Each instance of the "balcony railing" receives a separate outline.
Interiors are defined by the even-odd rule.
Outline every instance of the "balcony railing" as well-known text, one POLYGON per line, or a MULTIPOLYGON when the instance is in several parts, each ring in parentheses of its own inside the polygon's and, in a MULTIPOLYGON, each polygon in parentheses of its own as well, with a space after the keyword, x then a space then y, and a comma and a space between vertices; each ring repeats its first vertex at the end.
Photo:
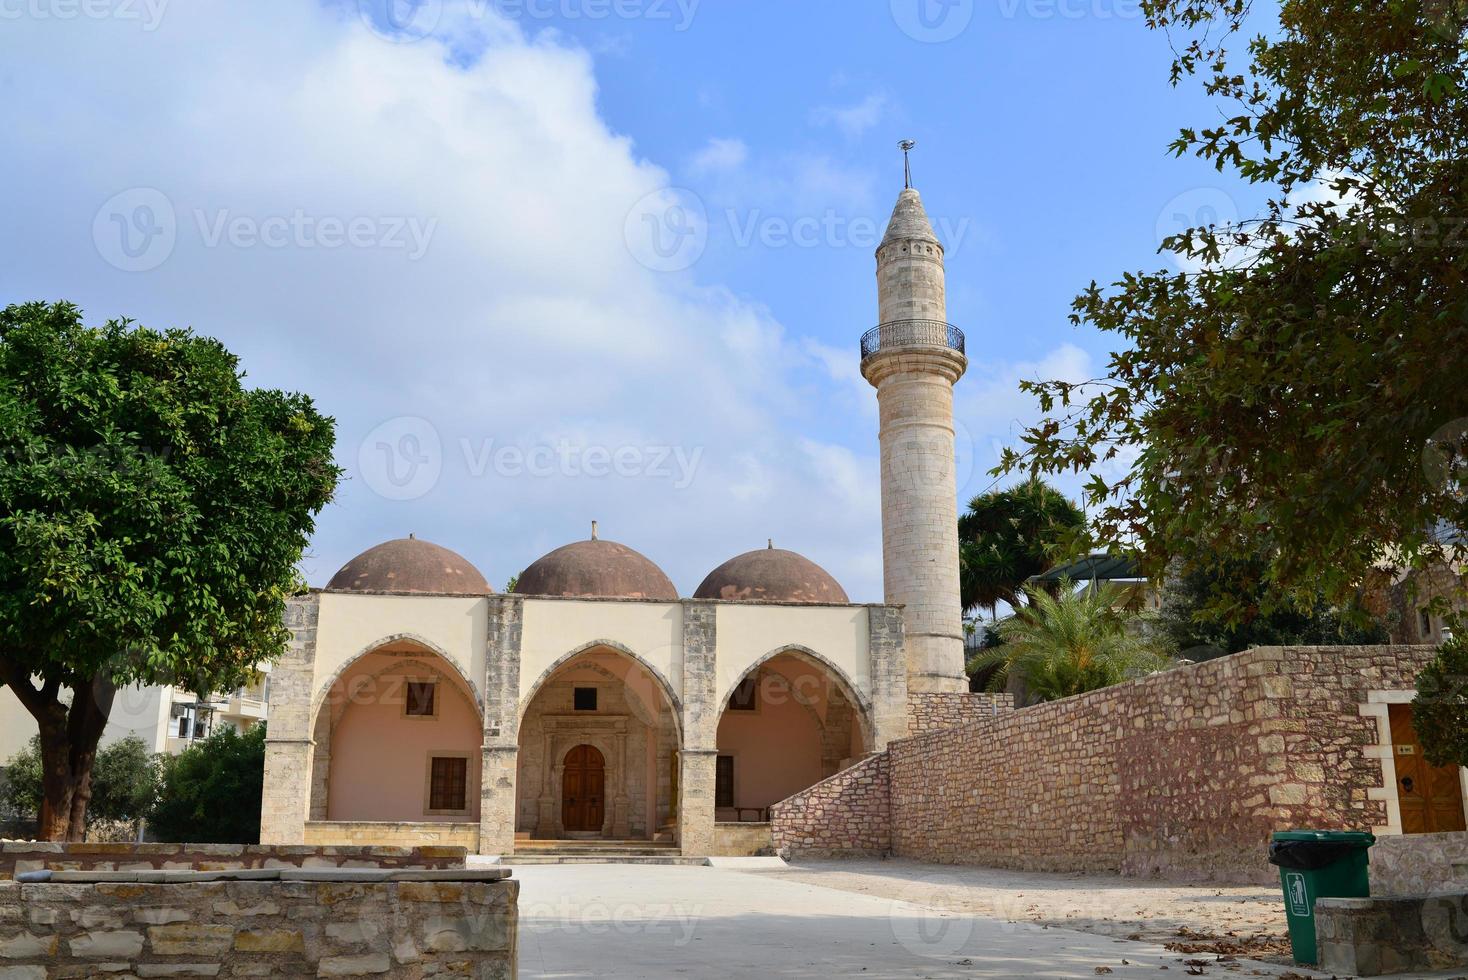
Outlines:
POLYGON ((863 360, 877 353, 896 348, 919 347, 939 347, 965 354, 965 338, 963 332, 957 327, 942 321, 926 319, 906 319, 884 323, 866 332, 861 339, 861 355, 863 360))

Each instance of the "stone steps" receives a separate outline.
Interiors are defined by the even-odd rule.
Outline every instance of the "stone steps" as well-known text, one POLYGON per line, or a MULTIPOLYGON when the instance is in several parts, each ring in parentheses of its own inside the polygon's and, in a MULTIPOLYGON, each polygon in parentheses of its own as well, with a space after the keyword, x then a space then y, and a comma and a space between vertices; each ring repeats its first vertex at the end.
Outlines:
POLYGON ((525 841, 516 841, 515 853, 501 857, 500 864, 507 866, 517 866, 567 864, 604 864, 685 865, 694 866, 706 864, 706 858, 684 857, 675 843, 654 841, 558 840, 525 841))
POLYGON ((518 854, 501 859, 499 865, 512 868, 529 866, 560 865, 616 864, 658 866, 707 866, 708 858, 685 857, 680 854, 653 855, 621 854, 613 852, 598 854, 562 854, 548 853, 518 854))

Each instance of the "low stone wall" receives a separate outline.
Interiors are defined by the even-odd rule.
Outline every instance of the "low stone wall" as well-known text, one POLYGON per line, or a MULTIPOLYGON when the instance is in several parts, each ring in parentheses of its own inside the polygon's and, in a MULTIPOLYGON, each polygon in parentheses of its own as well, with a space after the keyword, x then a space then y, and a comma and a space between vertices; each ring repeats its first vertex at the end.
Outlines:
POLYGON ((1468 892, 1468 832, 1380 837, 1369 853, 1372 894, 1382 896, 1405 895, 1423 895, 1441 892, 1468 892))
POLYGON ((1013 711, 1015 698, 1010 694, 913 692, 908 694, 908 735, 916 735, 985 722, 1000 712, 1013 711))
POLYGON ((717 822, 714 829, 714 841, 710 856, 734 857, 770 855, 773 851, 771 825, 763 822, 717 822))
POLYGON ((304 881, 213 881, 182 883, 92 883, 0 884, 0 920, 5 926, 0 945, 5 980, 44 980, 104 975, 143 977, 345 976, 376 975, 409 978, 446 975, 512 979, 516 974, 516 927, 518 883, 512 880, 359 882, 304 881))
POLYGON ((886 856, 892 848, 890 777, 890 755, 884 752, 873 756, 771 807, 771 834, 775 851, 786 858, 886 856))
POLYGON ((305 840, 307 844, 316 845, 394 846, 409 847, 424 845, 461 847, 471 853, 478 853, 480 828, 477 823, 311 821, 305 824, 305 840))
POLYGON ((318 868, 456 869, 465 867, 466 849, 450 846, 392 847, 270 845, 61 843, 10 841, 0 843, 0 880, 11 880, 16 874, 40 870, 63 871, 114 871, 175 870, 220 871, 240 869, 318 868))
POLYGON ((1369 690, 1411 691, 1417 674, 1434 654, 1430 647, 1366 646, 1263 648, 1172 671, 1092 693, 997 715, 981 722, 891 743, 891 847, 899 857, 1050 871, 1120 871, 1127 874, 1270 883, 1276 878, 1264 855, 1270 832, 1297 826, 1368 830, 1387 824, 1381 763, 1366 750, 1377 742, 1376 720, 1360 714, 1369 690))
POLYGON ((1468 966, 1468 935, 1463 934, 1461 922, 1468 913, 1468 894, 1453 895, 1346 899, 1318 899, 1314 908, 1321 970, 1351 976, 1375 976, 1455 969, 1468 966))

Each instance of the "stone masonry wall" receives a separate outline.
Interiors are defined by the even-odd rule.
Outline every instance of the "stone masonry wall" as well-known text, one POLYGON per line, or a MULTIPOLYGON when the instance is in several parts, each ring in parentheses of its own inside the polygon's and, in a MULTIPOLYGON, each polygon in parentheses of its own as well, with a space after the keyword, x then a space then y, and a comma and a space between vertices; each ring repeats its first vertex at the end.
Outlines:
POLYGON ((1378 896, 1408 896, 1447 892, 1468 893, 1468 835, 1460 832, 1387 836, 1380 837, 1370 852, 1371 894, 1378 896))
POLYGON ((17 874, 40 870, 61 871, 220 871, 246 869, 300 868, 311 869, 340 868, 377 868, 425 870, 464 869, 467 851, 462 847, 446 846, 401 847, 223 845, 219 844, 115 843, 66 843, 10 841, 0 843, 0 880, 10 880, 17 874))
POLYGON ((1014 696, 1009 694, 969 693, 909 692, 908 697, 908 734, 915 735, 986 722, 997 713, 1014 710, 1014 696))
POLYGON ((1297 826, 1368 830, 1387 824, 1381 763, 1366 751, 1377 740, 1376 720, 1359 714, 1370 690, 1408 691, 1434 651, 1426 646, 1262 648, 1080 696, 999 715, 971 725, 894 742, 891 746, 892 850, 901 857, 1036 870, 1122 871, 1127 874, 1265 882, 1274 880, 1264 851, 1271 831, 1297 826))
POLYGON ((0 974, 9 980, 45 980, 91 976, 175 977, 384 976, 411 979, 432 976, 513 978, 516 974, 516 881, 469 882, 218 881, 182 883, 0 884, 0 974))
POLYGON ((778 854, 792 857, 887 856, 892 846, 889 754, 884 752, 870 757, 771 807, 771 839, 778 854))

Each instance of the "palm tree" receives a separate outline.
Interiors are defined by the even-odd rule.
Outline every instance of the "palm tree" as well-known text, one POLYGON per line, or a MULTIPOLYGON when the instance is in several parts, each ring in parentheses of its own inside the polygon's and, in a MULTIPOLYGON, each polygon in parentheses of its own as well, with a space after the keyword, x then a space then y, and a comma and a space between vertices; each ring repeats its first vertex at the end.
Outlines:
POLYGON ((959 517, 961 602, 965 611, 986 607, 992 613, 1001 602, 1017 607, 1028 579, 1053 567, 1046 549, 1067 533, 1085 526, 1084 514, 1059 491, 1039 479, 1032 479, 1019 485, 978 495, 971 500, 967 512, 959 517))
POLYGON ((1067 581, 1061 581, 1057 595, 1035 587, 1027 588, 1029 603, 999 625, 1003 646, 977 654, 968 664, 969 673, 992 669, 989 690, 1003 691, 1012 675, 1022 681, 1033 699, 1049 701, 1109 686, 1168 667, 1171 661, 1155 649, 1151 642, 1133 632, 1123 608, 1126 592, 1108 584, 1094 583, 1078 591, 1067 581))

